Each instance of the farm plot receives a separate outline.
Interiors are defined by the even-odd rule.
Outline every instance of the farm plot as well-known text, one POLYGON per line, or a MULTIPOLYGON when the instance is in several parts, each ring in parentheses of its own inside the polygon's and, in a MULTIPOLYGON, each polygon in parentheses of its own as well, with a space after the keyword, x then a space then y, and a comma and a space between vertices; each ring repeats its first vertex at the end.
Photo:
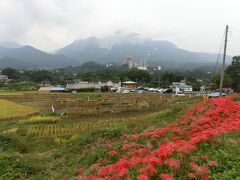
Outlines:
POLYGON ((22 118, 27 116, 32 115, 38 112, 39 111, 35 108, 23 105, 17 104, 13 102, 5 100, 1 100, 0 98, 0 120, 14 119, 18 118, 22 118))
POLYGON ((167 95, 151 94, 128 94, 108 93, 104 93, 100 99, 94 100, 70 99, 59 99, 54 102, 57 106, 66 110, 68 115, 75 117, 88 116, 101 116, 103 115, 114 116, 117 114, 135 112, 144 112, 148 111, 149 112, 158 111, 162 106, 168 102, 185 101, 191 99, 190 97, 177 97, 173 98, 173 97, 167 95))
POLYGON ((109 119, 86 121, 82 121, 75 123, 54 124, 48 125, 44 125, 32 126, 28 128, 27 134, 32 136, 41 137, 59 137, 72 135, 77 134, 83 134, 90 133, 99 129, 104 130, 110 129, 113 128, 132 128, 138 124, 138 126, 143 127, 147 125, 151 121, 148 119, 155 119, 153 118, 160 114, 158 113, 153 113, 149 114, 144 116, 146 117, 140 116, 130 118, 127 120, 123 118, 119 119, 109 119))
POLYGON ((43 94, 30 92, 32 93, 25 93, 21 95, 17 96, 4 96, 3 98, 7 99, 27 105, 31 106, 36 107, 42 112, 46 112, 51 110, 51 106, 53 103, 59 113, 67 113, 68 117, 79 118, 84 118, 87 116, 91 117, 93 116, 98 117, 105 116, 112 117, 118 114, 125 114, 133 112, 151 112, 158 111, 162 106, 168 102, 186 101, 193 98, 187 97, 172 97, 171 95, 155 94, 148 93, 144 94, 130 93, 132 94, 110 93, 79 93, 75 94, 63 93, 43 93, 43 94))

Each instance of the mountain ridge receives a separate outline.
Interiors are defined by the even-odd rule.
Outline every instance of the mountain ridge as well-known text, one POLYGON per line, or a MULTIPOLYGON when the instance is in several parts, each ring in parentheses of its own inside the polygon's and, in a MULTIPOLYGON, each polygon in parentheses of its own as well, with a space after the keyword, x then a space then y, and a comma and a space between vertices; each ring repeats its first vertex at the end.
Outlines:
POLYGON ((77 64, 78 66, 78 63, 70 58, 65 57, 64 55, 53 55, 37 49, 31 46, 25 46, 18 48, 9 48, 1 47, 0 45, 0 66, 2 67, 6 67, 19 68, 18 64, 16 62, 15 64, 11 63, 8 65, 6 61, 14 61, 20 63, 22 68, 58 68, 67 66, 70 64, 77 64))
MULTIPOLYGON (((9 42, 5 43, 0 43, 0 65, 2 68, 7 66, 9 61, 9 67, 36 68, 62 68, 74 65, 78 66, 84 63, 91 61, 104 65, 109 63, 122 64, 126 56, 131 56, 134 62, 138 63, 142 60, 146 59, 151 66, 161 66, 168 69, 194 69, 208 64, 212 64, 216 63, 218 54, 214 54, 198 52, 193 52, 177 47, 174 43, 167 41, 154 40, 140 37, 137 33, 131 33, 127 34, 119 34, 115 36, 111 36, 104 38, 98 38, 93 36, 85 39, 76 40, 62 48, 54 51, 56 53, 48 53, 35 48, 31 46, 24 46, 9 42)), ((231 57, 227 56, 227 63, 230 63, 231 57)))
MULTIPOLYGON (((61 54, 73 59, 80 61, 82 63, 89 61, 94 61, 98 63, 105 64, 111 62, 122 63, 125 56, 131 56, 135 62, 140 62, 140 60, 147 59, 150 64, 155 66, 158 65, 163 66, 167 68, 171 68, 175 69, 179 67, 187 69, 197 68, 204 63, 216 63, 217 58, 217 54, 204 53, 200 52, 193 52, 189 51, 179 48, 174 44, 168 41, 163 41, 140 38, 135 34, 131 35, 127 35, 122 38, 117 37, 114 43, 108 43, 112 44, 109 48, 102 46, 102 42, 104 42, 106 38, 99 39, 95 37, 92 37, 75 41, 68 45, 63 48, 56 51, 56 54, 61 54)), ((228 56, 228 63, 230 60, 230 56, 228 56)))

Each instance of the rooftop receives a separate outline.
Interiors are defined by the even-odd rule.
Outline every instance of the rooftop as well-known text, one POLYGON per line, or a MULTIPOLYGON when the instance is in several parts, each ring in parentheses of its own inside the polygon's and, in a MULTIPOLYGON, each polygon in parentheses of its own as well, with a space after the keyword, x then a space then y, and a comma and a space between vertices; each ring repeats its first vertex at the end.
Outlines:
POLYGON ((138 82, 130 81, 127 81, 123 82, 123 84, 136 84, 138 82))

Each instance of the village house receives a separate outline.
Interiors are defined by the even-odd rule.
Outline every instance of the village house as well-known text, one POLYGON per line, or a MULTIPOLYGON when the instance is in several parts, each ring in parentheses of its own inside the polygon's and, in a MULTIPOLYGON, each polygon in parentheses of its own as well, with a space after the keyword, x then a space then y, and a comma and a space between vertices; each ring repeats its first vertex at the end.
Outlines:
POLYGON ((96 82, 80 81, 75 81, 67 83, 66 88, 67 89, 72 90, 89 89, 100 89, 102 87, 106 86, 110 88, 113 87, 119 87, 121 86, 121 82, 116 82, 118 83, 110 81, 104 82, 99 82, 101 81, 96 82))
POLYGON ((126 81, 122 83, 122 85, 124 88, 131 89, 136 89, 137 87, 137 83, 133 81, 126 81))
POLYGON ((172 82, 171 89, 172 87, 173 92, 177 93, 186 92, 192 92, 193 90, 192 86, 184 84, 186 83, 184 82, 172 82))
POLYGON ((5 84, 9 82, 11 80, 7 78, 9 77, 5 75, 0 75, 0 83, 4 83, 5 84))

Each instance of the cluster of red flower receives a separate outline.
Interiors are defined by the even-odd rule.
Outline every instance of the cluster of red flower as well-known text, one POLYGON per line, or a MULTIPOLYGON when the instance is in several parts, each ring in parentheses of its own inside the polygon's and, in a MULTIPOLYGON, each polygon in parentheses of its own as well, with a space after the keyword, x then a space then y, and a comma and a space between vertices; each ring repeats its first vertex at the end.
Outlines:
MULTIPOLYGON (((137 175, 139 180, 146 180, 152 177, 158 177, 164 180, 174 180, 173 174, 159 173, 157 169, 162 166, 167 166, 173 170, 177 170, 181 167, 181 162, 170 157, 170 154, 177 153, 183 156, 196 149, 198 144, 205 141, 211 141, 217 135, 230 132, 235 131, 240 129, 240 103, 234 102, 233 97, 224 97, 220 98, 212 99, 193 106, 185 115, 180 117, 177 121, 168 125, 164 128, 156 129, 149 132, 143 132, 139 134, 134 134, 124 138, 124 144, 119 147, 110 146, 109 156, 116 156, 117 160, 115 163, 107 165, 101 167, 99 164, 95 164, 95 168, 88 171, 95 175, 87 175, 87 174, 79 176, 79 180, 87 180, 130 179, 129 175, 133 172, 137 175)), ((190 179, 200 175, 204 179, 208 179, 209 170, 206 164, 200 166, 192 162, 190 166, 193 172, 189 172, 188 176, 190 179)), ((211 160, 210 165, 213 166, 218 166, 217 162, 211 160)))

